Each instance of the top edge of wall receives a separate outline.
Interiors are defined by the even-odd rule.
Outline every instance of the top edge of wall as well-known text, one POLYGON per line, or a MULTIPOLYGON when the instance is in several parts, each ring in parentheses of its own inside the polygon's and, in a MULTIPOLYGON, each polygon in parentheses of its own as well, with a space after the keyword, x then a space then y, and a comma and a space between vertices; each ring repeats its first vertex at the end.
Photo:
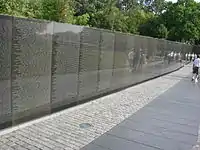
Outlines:
POLYGON ((64 23, 52 21, 43 19, 30 18, 26 17, 13 16, 5 14, 0 14, 0 18, 7 17, 22 19, 22 20, 35 21, 42 23, 42 22, 47 23, 53 23, 66 24, 84 28, 89 28, 95 30, 105 31, 111 33, 119 33, 124 35, 133 36, 145 38, 149 39, 153 39, 161 41, 168 42, 175 44, 181 44, 191 46, 199 46, 197 45, 193 45, 180 42, 174 41, 163 39, 156 38, 148 36, 134 34, 130 33, 126 33, 118 31, 114 31, 107 29, 99 28, 84 26, 74 24, 64 23))

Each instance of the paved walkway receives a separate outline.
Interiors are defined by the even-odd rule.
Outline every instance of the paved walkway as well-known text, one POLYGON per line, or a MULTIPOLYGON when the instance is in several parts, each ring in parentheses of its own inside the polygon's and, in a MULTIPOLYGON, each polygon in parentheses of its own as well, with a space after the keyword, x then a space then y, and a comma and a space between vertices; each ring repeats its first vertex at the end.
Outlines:
POLYGON ((193 146, 197 144, 198 137, 198 133, 200 122, 200 85, 194 85, 186 78, 180 82, 176 85, 158 97, 153 101, 128 118, 94 141, 81 150, 105 150, 109 149, 116 150, 123 150, 121 149, 130 150, 191 150, 193 146))
POLYGON ((0 150, 79 150, 77 149, 86 150, 124 150, 157 150, 188 150, 195 149, 198 142, 198 130, 200 122, 200 84, 195 84, 191 82, 189 77, 191 70, 191 66, 186 66, 178 71, 170 74, 144 83, 127 89, 95 100, 82 105, 59 112, 52 115, 23 124, 16 127, 4 130, 0 132, 0 150), (86 123, 85 127, 82 123, 86 123))

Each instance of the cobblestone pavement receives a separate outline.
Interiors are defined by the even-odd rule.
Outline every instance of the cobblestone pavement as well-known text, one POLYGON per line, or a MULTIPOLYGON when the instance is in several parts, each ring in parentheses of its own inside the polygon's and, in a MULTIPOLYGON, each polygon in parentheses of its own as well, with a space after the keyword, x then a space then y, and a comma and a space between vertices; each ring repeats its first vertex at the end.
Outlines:
POLYGON ((188 80, 188 76, 191 71, 191 66, 186 66, 180 70, 159 78, 152 80, 130 88, 95 100, 72 108, 68 109, 62 111, 43 118, 39 119, 17 126, 13 128, 7 129, 0 132, 0 150, 76 150, 80 149, 94 140, 112 128, 117 125, 125 119, 129 117, 146 105, 151 102, 157 97, 178 83, 183 79, 188 80), (88 123, 92 126, 88 128, 81 128, 79 124, 88 123))

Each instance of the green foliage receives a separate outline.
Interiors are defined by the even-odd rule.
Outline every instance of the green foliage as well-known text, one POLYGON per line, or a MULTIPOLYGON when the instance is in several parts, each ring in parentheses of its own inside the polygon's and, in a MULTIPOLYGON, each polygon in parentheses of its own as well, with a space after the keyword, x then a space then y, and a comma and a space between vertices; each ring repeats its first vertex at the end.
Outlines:
POLYGON ((40 12, 40 18, 43 19, 55 21, 59 22, 63 22, 72 23, 73 21, 73 10, 69 0, 39 0, 41 1, 40 12))
POLYGON ((145 11, 139 8, 135 8, 137 9, 130 10, 128 13, 127 25, 130 32, 131 33, 138 34, 139 32, 138 30, 140 26, 146 23, 150 20, 153 19, 154 16, 153 13, 149 12, 145 12, 145 11))
POLYGON ((158 15, 162 14, 164 10, 165 11, 167 8, 167 2, 164 0, 155 0, 149 5, 148 6, 148 10, 158 15))
POLYGON ((163 15, 162 17, 164 18, 166 27, 168 28, 169 32, 169 39, 177 41, 186 41, 192 43, 196 40, 199 40, 200 36, 200 27, 199 29, 200 24, 200 20, 199 16, 200 16, 199 4, 193 0, 179 0, 178 2, 169 6, 167 10, 163 15))
POLYGON ((74 23, 78 25, 80 25, 87 26, 90 18, 90 15, 86 13, 87 14, 84 14, 80 16, 75 17, 74 19, 74 23))
POLYGON ((73 15, 74 13, 72 5, 70 0, 0 0, 0 13, 5 14, 17 16, 22 17, 27 17, 40 19, 44 19, 53 21, 64 22, 72 23, 73 21, 73 15))
POLYGON ((0 12, 3 14, 14 15, 19 16, 23 16, 24 12, 26 8, 26 1, 20 0, 0 0, 0 12))
POLYGON ((162 23, 163 22, 158 19, 160 18, 156 18, 149 20, 146 24, 142 24, 139 29, 140 30, 140 34, 143 35, 148 35, 152 37, 158 38, 165 39, 168 37, 168 30, 166 26, 162 23))
POLYGON ((60 22, 76 24, 81 25, 107 29, 115 31, 126 32, 136 34, 140 34, 153 37, 160 38, 168 39, 182 42, 199 44, 200 40, 200 3, 196 2, 193 0, 178 0, 178 3, 167 2, 164 0, 95 0, 0 0, 0 13, 5 14, 22 17, 34 18, 43 19, 60 22))

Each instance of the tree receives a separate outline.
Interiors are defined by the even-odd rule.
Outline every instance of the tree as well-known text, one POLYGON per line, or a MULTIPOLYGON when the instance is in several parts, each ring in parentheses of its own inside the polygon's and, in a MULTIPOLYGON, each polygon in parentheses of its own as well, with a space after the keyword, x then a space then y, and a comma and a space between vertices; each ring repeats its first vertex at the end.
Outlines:
MULTIPOLYGON (((127 32, 126 19, 127 18, 124 14, 124 13, 120 11, 120 9, 116 7, 117 1, 115 0, 106 0, 105 2, 104 0, 104 7, 100 8, 102 7, 98 7, 99 10, 96 10, 96 13, 92 13, 90 14, 90 18, 89 25, 95 27, 101 28, 108 29, 115 31, 127 32)), ((102 6, 103 6, 103 4, 101 5, 102 6)))
POLYGON ((166 39, 168 36, 168 31, 165 25, 163 24, 162 23, 159 19, 160 18, 155 17, 157 18, 154 18, 150 20, 145 24, 142 24, 139 29, 141 35, 144 35, 153 37, 158 38, 162 38, 166 39))
POLYGON ((140 30, 139 32, 139 28, 141 25, 146 23, 154 17, 154 15, 150 12, 146 12, 143 10, 139 8, 135 8, 137 9, 133 9, 128 12, 127 25, 128 28, 130 33, 137 34, 139 34, 140 30))
POLYGON ((60 22, 64 22, 71 23, 73 22, 73 15, 74 11, 72 7, 71 2, 70 0, 41 0, 40 13, 39 18, 49 20, 60 22))
POLYGON ((199 6, 198 2, 197 4, 194 0, 179 0, 178 2, 169 6, 165 13, 161 16, 165 21, 165 25, 168 29, 169 31, 169 35, 168 39, 178 41, 186 41, 192 43, 196 40, 198 40, 200 36, 200 27, 199 29, 200 23, 200 18, 197 16, 200 16, 199 6))
POLYGON ((75 16, 81 16, 85 14, 92 14, 96 13, 101 10, 103 10, 108 3, 108 0, 74 0, 74 4, 75 16))
POLYGON ((116 6, 121 10, 128 11, 131 9, 137 8, 140 4, 139 3, 137 0, 119 0, 116 2, 116 6))
POLYGON ((78 25, 80 25, 87 26, 89 22, 90 17, 89 14, 85 13, 87 14, 84 14, 80 16, 76 16, 74 20, 74 23, 78 25))
POLYGON ((28 3, 31 1, 21 0, 0 0, 0 13, 5 14, 17 16, 23 17, 28 16, 34 17, 34 12, 30 9, 28 9, 28 3))
POLYGON ((165 11, 166 11, 167 6, 167 2, 164 0, 153 0, 151 4, 150 2, 150 5, 147 6, 149 11, 153 12, 154 14, 159 15, 163 13, 165 11))

